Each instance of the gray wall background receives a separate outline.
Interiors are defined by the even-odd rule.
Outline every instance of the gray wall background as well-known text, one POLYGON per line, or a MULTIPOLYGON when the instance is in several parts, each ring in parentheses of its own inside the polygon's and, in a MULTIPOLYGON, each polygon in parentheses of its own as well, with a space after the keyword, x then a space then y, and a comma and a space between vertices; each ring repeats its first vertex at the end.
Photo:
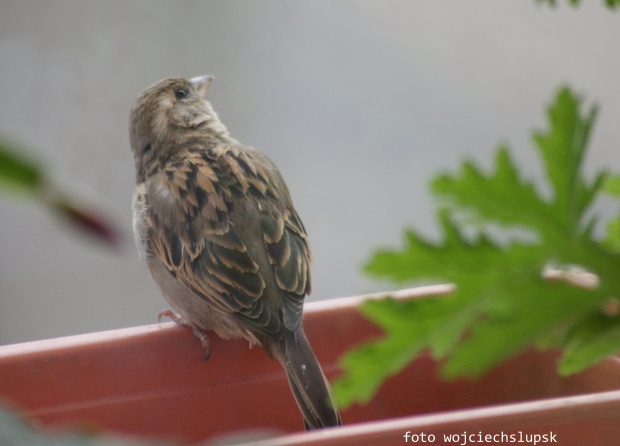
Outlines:
POLYGON ((99 205, 125 233, 125 244, 116 253, 69 232, 51 214, 31 203, 0 195, 0 344, 10 343, 152 323, 166 304, 137 258, 132 237, 130 204, 135 175, 127 137, 127 116, 131 102, 146 86, 164 77, 215 74, 208 97, 236 139, 265 151, 279 166, 310 235, 314 253, 312 301, 379 290, 388 286, 362 278, 359 268, 374 247, 400 244, 403 227, 410 225, 434 235, 433 204, 427 192, 428 179, 439 170, 455 169, 463 156, 475 157, 485 166, 498 142, 509 141, 529 176, 539 173, 529 138, 531 129, 545 126, 543 107, 561 83, 567 83, 602 106, 587 164, 588 173, 603 166, 619 167, 620 113, 620 25, 618 15, 604 9, 601 1, 591 0, 575 11, 562 1, 556 11, 529 0, 340 1, 308 0, 291 2, 282 0, 179 2, 147 1, 62 1, 2 0, 0 7, 0 133, 25 144, 49 167, 55 179, 79 198, 99 205))

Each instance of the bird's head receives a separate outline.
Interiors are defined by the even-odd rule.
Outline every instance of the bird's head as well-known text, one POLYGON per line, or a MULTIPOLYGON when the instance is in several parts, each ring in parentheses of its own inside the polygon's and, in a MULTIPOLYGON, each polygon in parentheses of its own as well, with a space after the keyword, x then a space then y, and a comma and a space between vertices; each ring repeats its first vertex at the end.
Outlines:
POLYGON ((210 104, 205 98, 213 76, 201 76, 188 80, 181 78, 172 78, 159 81, 149 87, 137 97, 131 108, 129 121, 131 146, 135 161, 137 170, 143 169, 147 160, 163 155, 157 151, 167 150, 180 144, 192 137, 210 137, 227 142, 232 140, 229 136, 226 128, 221 122, 210 104))

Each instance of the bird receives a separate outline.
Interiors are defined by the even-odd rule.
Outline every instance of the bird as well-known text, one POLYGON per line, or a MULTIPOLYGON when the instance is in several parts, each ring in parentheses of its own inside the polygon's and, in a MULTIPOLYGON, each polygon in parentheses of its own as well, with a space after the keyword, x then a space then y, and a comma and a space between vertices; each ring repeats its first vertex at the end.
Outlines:
POLYGON ((311 292, 311 253, 306 230, 293 205, 288 188, 274 163, 261 151, 242 144, 232 137, 206 98, 213 76, 201 76, 190 79, 170 78, 155 82, 136 98, 130 110, 129 133, 136 174, 136 187, 132 202, 134 235, 139 255, 164 297, 174 310, 161 312, 181 324, 189 327, 200 340, 208 359, 211 352, 208 330, 224 339, 242 338, 263 348, 269 357, 277 359, 282 365, 307 430, 342 425, 332 390, 304 332, 303 325, 303 305, 305 297, 311 292))

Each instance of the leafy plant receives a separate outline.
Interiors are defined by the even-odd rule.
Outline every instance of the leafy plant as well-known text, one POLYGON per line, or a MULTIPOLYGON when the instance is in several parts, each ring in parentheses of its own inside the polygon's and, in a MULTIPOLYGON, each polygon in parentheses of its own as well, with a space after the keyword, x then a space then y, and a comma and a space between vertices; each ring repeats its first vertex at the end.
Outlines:
POLYGON ((620 288, 620 217, 610 221, 605 237, 596 237, 597 218, 588 210, 603 189, 620 196, 620 179, 601 171, 590 181, 583 176, 582 167, 588 140, 598 109, 593 106, 583 112, 582 100, 567 88, 562 88, 548 109, 549 129, 533 133, 533 142, 540 156, 550 194, 544 194, 518 170, 507 146, 497 148, 493 169, 486 173, 470 161, 464 161, 458 174, 441 174, 432 181, 432 191, 444 204, 437 213, 443 240, 433 242, 413 230, 406 231, 404 247, 377 251, 365 265, 366 273, 378 278, 389 279, 398 284, 418 279, 431 279, 456 283, 455 291, 445 296, 406 300, 367 301, 360 307, 364 315, 384 330, 384 336, 359 346, 340 358, 345 374, 335 383, 336 396, 341 405, 368 401, 384 379, 400 370, 423 350, 428 349, 433 357, 441 361, 441 373, 446 378, 479 376, 501 360, 532 344, 548 347, 557 346, 564 350, 557 370, 562 374, 574 373, 620 349, 620 305, 614 297, 620 288), (501 238, 490 236, 490 229, 500 230, 501 238))
POLYGON ((91 235, 111 246, 115 246, 120 239, 119 232, 99 216, 77 204, 58 190, 44 172, 40 165, 25 155, 23 150, 5 140, 0 140, 0 182, 13 192, 20 192, 29 195, 47 206, 70 223, 84 230, 91 235))

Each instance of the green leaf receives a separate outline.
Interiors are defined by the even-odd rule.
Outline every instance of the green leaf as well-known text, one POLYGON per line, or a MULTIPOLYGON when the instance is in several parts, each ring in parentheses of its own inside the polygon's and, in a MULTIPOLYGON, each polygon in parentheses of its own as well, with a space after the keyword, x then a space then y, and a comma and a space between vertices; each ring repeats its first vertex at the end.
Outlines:
POLYGON ((347 406, 354 401, 367 402, 384 379, 398 372, 427 345, 432 345, 442 356, 453 347, 463 329, 480 314, 478 309, 467 305, 467 302, 459 302, 457 306, 464 311, 455 312, 455 301, 462 300, 457 291, 453 295, 427 299, 400 301, 389 299, 382 301, 365 301, 361 308, 363 314, 387 332, 385 337, 365 343, 341 358, 340 366, 348 373, 334 384, 339 405, 347 406), (440 332, 435 328, 439 326, 445 327, 440 332))
POLYGON ((616 176, 607 175, 604 182, 602 186, 602 190, 608 194, 616 197, 620 197, 620 176, 616 175, 616 176))
POLYGON ((10 186, 32 191, 38 187, 42 182, 43 175, 38 166, 27 158, 21 151, 11 144, 0 139, 0 181, 10 186))
MULTIPOLYGON (((616 315, 610 317, 600 313, 595 313, 573 328, 568 337, 564 351, 559 363, 558 370, 560 374, 567 375, 578 372, 589 366, 594 365, 600 358, 616 353, 620 348, 620 318, 616 315)), ((610 300, 612 305, 618 305, 617 301, 610 300)))
POLYGON ((456 291, 449 296, 422 298, 404 302, 391 300, 365 302, 362 307, 363 314, 383 330, 384 336, 366 343, 343 356, 341 364, 345 374, 334 384, 337 400, 344 405, 368 401, 384 379, 400 371, 422 350, 429 350, 434 358, 441 361, 441 374, 447 378, 480 376, 500 361, 531 345, 557 346, 565 349, 560 371, 566 373, 579 370, 620 348, 618 320, 601 309, 620 288, 620 219, 608 223, 609 234, 604 241, 594 239, 596 219, 586 214, 599 192, 620 189, 618 177, 601 171, 590 180, 583 177, 582 167, 589 137, 597 112, 596 106, 582 113, 582 101, 567 88, 562 88, 548 109, 548 129, 534 133, 533 141, 542 161, 545 178, 550 187, 551 198, 544 198, 531 181, 523 178, 506 145, 497 148, 493 165, 487 173, 470 161, 464 161, 458 174, 441 174, 432 181, 432 190, 446 207, 439 209, 437 216, 441 231, 439 240, 433 241, 412 230, 406 231, 404 247, 397 249, 383 249, 376 252, 365 265, 365 271, 375 277, 399 283, 431 279, 456 283, 456 291), (506 228, 518 227, 536 236, 529 239, 516 239, 507 234, 503 243, 495 242, 483 232, 490 224, 506 228), (466 213, 477 225, 472 228, 454 216, 466 213), (559 271, 553 275, 542 274, 550 266, 559 271), (591 278, 593 272, 599 281, 584 281, 583 277, 591 278))
POLYGON ((463 274, 471 274, 480 273, 479 268, 488 269, 485 262, 478 262, 471 258, 470 254, 494 258, 503 258, 502 251, 485 237, 480 237, 478 241, 468 242, 458 230, 446 211, 442 211, 438 216, 445 239, 442 243, 438 244, 425 239, 410 229, 406 234, 406 245, 404 250, 382 250, 377 252, 365 266, 365 270, 372 275, 385 278, 389 278, 396 282, 402 282, 420 278, 430 278, 444 280, 453 280, 463 274))
MULTIPOLYGON (((580 171, 583 157, 585 153, 590 130, 596 116, 597 108, 593 107, 583 118, 579 112, 580 101, 569 89, 564 88, 559 91, 555 103, 547 110, 551 126, 548 131, 539 131, 534 134, 534 141, 543 160, 548 180, 551 184, 554 195, 553 205, 557 208, 559 215, 565 222, 565 226, 572 231, 578 228, 579 219, 590 204, 595 191, 600 185, 600 178, 590 186, 582 179, 580 171)), ((572 233, 565 234, 570 237, 572 233)))
POLYGON ((35 162, 29 160, 28 156, 24 155, 22 150, 0 138, 0 181, 15 190, 30 193, 36 199, 53 210, 65 220, 111 247, 118 247, 121 239, 119 231, 96 213, 77 204, 58 191, 51 182, 46 179, 43 172, 35 162))
POLYGON ((535 231, 554 236, 559 232, 567 231, 563 222, 558 220, 554 208, 540 197, 532 184, 521 178, 506 146, 500 146, 497 150, 495 160, 494 171, 488 174, 482 172, 472 163, 466 160, 463 164, 460 175, 452 176, 446 174, 438 176, 431 184, 432 191, 439 197, 448 202, 454 208, 468 211, 478 221, 492 221, 506 226, 517 225, 528 227, 535 231))
POLYGON ((578 317, 585 312, 594 311, 602 298, 591 291, 560 283, 547 283, 537 274, 518 276, 518 282, 501 281, 495 292, 505 300, 507 309, 498 314, 492 310, 487 312, 486 317, 473 326, 471 334, 467 336, 447 361, 443 364, 442 373, 446 378, 456 378, 464 375, 474 377, 479 376, 501 360, 506 358, 541 339, 548 339, 548 335, 555 328, 578 317))
POLYGON ((616 216, 616 217, 607 222, 606 229, 606 235, 603 241, 610 249, 619 250, 620 248, 620 216, 616 216))
MULTIPOLYGON (((411 356, 417 354, 421 345, 410 342, 407 338, 392 335, 382 339, 362 345, 342 358, 340 362, 342 367, 350 372, 335 384, 338 405, 348 406, 354 400, 367 402, 385 377, 397 372, 409 361, 411 356), (372 362, 367 360, 373 358, 372 362)), ((385 315, 392 311, 391 307, 400 304, 391 300, 386 300, 384 304, 376 309, 385 315)), ((372 314, 370 301, 365 303, 365 315, 372 314)), ((392 333, 399 331, 395 328, 392 333)))

